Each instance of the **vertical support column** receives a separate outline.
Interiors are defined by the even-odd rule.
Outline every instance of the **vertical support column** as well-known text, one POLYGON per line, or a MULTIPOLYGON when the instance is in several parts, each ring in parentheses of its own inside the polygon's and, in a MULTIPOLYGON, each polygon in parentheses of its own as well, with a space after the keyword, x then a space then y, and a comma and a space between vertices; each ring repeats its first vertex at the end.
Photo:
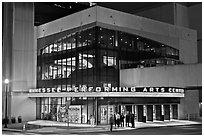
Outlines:
POLYGON ((135 108, 133 104, 132 107, 132 114, 135 114, 135 109, 133 108, 135 108))
POLYGON ((143 105, 143 122, 146 122, 147 116, 147 106, 145 105, 143 105))
POLYGON ((88 96, 87 99, 87 125, 88 123, 88 118, 89 120, 88 113, 88 96))
MULTIPOLYGON (((11 81, 12 79, 12 83, 10 83, 8 89, 10 89, 10 93, 13 89, 13 84, 12 67, 13 61, 12 57, 13 51, 13 40, 14 34, 13 36, 14 16, 14 4, 11 2, 3 2, 2 5, 3 5, 2 9, 3 15, 2 13, 3 20, 2 24, 3 32, 2 30, 3 35, 2 40, 2 61, 2 80, 8 79, 11 81)), ((3 94, 2 101, 2 113, 4 116, 3 118, 7 117, 5 115, 6 110, 5 106, 6 100, 6 91, 4 90, 3 91, 2 96, 3 94)), ((11 98, 8 90, 7 97, 7 101, 8 111, 7 109, 8 114, 7 115, 10 120, 11 114, 11 98)), ((3 84, 2 85, 2 89, 4 89, 6 88, 7 85, 3 84)))
POLYGON ((98 124, 98 100, 96 96, 95 101, 95 120, 97 126, 98 124))
POLYGON ((153 105, 147 105, 147 121, 153 121, 153 105))
POLYGON ((153 105, 153 121, 156 120, 156 107, 157 106, 153 105))
POLYGON ((173 119, 173 114, 172 109, 172 105, 170 105, 170 119, 173 119))
POLYGON ((138 112, 137 105, 135 105, 135 109, 134 107, 136 116, 136 121, 138 121, 138 112))
POLYGON ((159 120, 164 121, 164 117, 165 113, 164 109, 164 105, 161 105, 161 119, 159 120))

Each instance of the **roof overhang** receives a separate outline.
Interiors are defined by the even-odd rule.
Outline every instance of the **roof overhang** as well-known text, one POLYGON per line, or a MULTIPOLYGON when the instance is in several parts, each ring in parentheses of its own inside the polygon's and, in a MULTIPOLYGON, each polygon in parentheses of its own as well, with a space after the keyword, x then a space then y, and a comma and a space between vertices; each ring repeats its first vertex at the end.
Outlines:
POLYGON ((36 97, 184 97, 184 93, 154 93, 138 92, 76 92, 62 92, 58 93, 28 93, 27 96, 31 98, 36 97))

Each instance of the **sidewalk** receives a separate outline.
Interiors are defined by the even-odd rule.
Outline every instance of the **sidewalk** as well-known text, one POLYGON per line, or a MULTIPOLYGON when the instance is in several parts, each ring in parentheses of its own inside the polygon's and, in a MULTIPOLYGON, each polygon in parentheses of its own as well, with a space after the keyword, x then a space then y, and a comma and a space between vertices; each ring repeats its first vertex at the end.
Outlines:
MULTIPOLYGON (((70 122, 68 127, 68 123, 62 122, 53 121, 41 120, 37 120, 35 121, 31 121, 27 122, 28 124, 26 131, 26 132, 39 133, 55 133, 55 134, 59 133, 68 132, 72 133, 83 132, 91 132, 108 131, 109 129, 109 125, 98 125, 94 127, 93 127, 89 124, 71 124, 70 122)), ((154 128, 174 126, 181 126, 198 124, 202 124, 202 122, 201 121, 197 121, 179 120, 172 120, 168 121, 164 120, 166 121, 159 121, 149 122, 149 121, 145 123, 141 122, 135 122, 135 128, 127 127, 121 127, 117 128, 113 127, 115 131, 120 130, 131 130, 137 128, 135 129, 150 128, 154 128)), ((2 131, 11 131, 22 132, 23 130, 23 123, 17 123, 15 124, 8 124, 8 128, 4 128, 4 125, 2 125, 2 131)))

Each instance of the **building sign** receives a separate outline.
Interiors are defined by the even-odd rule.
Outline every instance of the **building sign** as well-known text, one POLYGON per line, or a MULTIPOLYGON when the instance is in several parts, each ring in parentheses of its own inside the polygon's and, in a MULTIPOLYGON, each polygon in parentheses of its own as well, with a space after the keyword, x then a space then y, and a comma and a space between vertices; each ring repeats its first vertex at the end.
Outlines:
POLYGON ((137 87, 105 87, 95 87, 97 88, 91 87, 84 87, 80 88, 78 87, 74 87, 72 88, 67 88, 67 90, 65 91, 63 90, 62 92, 61 88, 43 88, 33 89, 29 89, 29 93, 49 93, 66 92, 149 92, 154 93, 152 92, 165 93, 184 93, 184 89, 183 88, 169 87, 137 87))

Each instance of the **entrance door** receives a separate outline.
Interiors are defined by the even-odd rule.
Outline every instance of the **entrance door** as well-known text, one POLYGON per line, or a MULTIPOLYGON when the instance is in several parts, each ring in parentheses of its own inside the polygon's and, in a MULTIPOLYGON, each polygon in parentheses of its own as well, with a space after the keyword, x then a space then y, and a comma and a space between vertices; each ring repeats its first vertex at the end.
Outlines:
POLYGON ((164 105, 164 119, 166 120, 170 120, 170 105, 164 105))
POLYGON ((138 105, 137 109, 138 109, 137 113, 138 111, 138 122, 143 122, 143 105, 138 105))
POLYGON ((156 113, 156 120, 161 120, 162 110, 161 109, 161 105, 155 105, 156 113))
POLYGON ((126 112, 127 112, 131 113, 132 111, 132 105, 127 105, 126 108, 126 112))
POLYGON ((177 104, 173 104, 172 107, 172 111, 173 117, 171 118, 175 119, 178 119, 178 105, 177 104))
POLYGON ((107 124, 108 122, 108 110, 107 105, 101 105, 100 115, 101 113, 100 118, 100 123, 103 124, 107 124))
POLYGON ((147 105, 147 121, 153 121, 153 105, 147 105))

